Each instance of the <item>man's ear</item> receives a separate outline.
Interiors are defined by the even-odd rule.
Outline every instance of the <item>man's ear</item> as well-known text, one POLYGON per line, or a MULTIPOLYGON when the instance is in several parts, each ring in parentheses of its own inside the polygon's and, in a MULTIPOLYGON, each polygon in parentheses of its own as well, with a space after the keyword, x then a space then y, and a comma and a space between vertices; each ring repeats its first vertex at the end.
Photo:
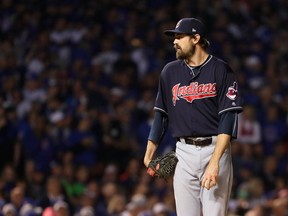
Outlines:
POLYGON ((193 45, 196 45, 200 40, 200 35, 198 34, 196 34, 191 37, 191 38, 193 45))

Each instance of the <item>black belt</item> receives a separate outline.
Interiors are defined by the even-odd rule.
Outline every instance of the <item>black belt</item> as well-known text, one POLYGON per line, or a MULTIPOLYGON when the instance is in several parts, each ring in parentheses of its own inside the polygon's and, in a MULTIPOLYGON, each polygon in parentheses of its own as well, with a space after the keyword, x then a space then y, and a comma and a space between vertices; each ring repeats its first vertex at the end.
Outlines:
POLYGON ((205 137, 201 138, 193 137, 184 137, 186 138, 182 137, 184 138, 177 138, 177 139, 179 142, 191 145, 202 146, 207 146, 211 144, 212 142, 212 137, 205 137))

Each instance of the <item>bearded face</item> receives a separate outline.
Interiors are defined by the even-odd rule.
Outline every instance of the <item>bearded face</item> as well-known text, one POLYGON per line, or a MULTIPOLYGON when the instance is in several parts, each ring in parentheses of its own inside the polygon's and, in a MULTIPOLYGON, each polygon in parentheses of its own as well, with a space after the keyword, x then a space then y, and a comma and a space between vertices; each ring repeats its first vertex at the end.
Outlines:
POLYGON ((193 45, 188 39, 187 41, 183 41, 183 43, 181 42, 182 43, 178 42, 180 43, 175 43, 174 46, 176 53, 176 58, 179 59, 187 59, 193 56, 195 52, 195 45, 193 45))

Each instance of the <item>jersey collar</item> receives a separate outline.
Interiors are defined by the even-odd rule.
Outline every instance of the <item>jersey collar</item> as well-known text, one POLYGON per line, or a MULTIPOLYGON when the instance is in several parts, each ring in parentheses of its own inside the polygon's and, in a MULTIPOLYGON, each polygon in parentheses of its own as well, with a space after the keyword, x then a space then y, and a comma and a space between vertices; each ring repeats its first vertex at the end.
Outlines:
POLYGON ((193 75, 192 79, 194 79, 197 75, 198 77, 198 75, 203 67, 212 59, 212 55, 209 54, 209 55, 204 62, 200 65, 193 67, 188 64, 184 59, 184 61, 188 68, 192 71, 193 75))

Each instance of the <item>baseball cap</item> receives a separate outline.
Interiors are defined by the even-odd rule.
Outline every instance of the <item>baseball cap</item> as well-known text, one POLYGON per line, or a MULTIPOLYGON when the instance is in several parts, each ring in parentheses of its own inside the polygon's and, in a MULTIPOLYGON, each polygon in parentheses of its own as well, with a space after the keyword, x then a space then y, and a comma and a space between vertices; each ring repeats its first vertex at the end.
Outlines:
POLYGON ((169 36, 174 36, 175 33, 182 34, 187 34, 191 35, 198 34, 202 37, 205 37, 206 33, 205 25, 198 19, 194 18, 184 18, 180 20, 177 23, 174 30, 168 30, 164 31, 165 34, 169 36))

